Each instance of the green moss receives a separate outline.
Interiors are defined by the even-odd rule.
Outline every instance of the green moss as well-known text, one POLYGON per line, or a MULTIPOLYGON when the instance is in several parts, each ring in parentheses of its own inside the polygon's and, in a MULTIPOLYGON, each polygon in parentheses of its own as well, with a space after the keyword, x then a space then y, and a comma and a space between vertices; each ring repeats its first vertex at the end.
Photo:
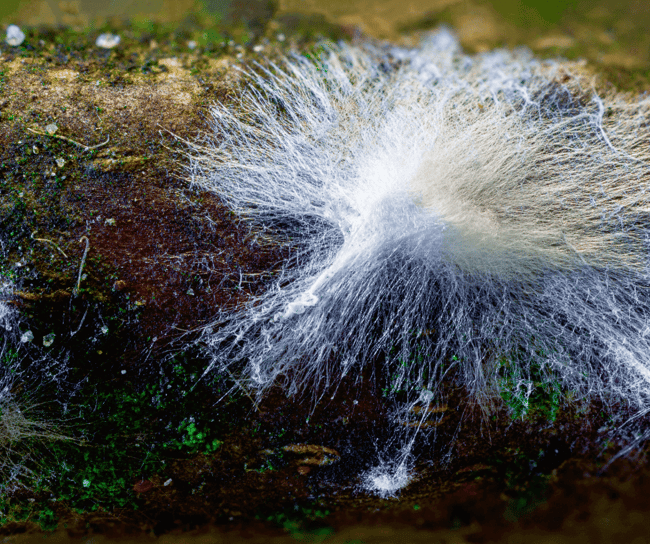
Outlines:
MULTIPOLYGON (((314 542, 321 542, 331 537, 334 533, 333 528, 327 525, 325 521, 332 512, 324 508, 308 506, 297 507, 285 510, 265 517, 264 520, 277 526, 281 527, 297 541, 314 542)), ((256 519, 262 519, 259 515, 256 519)))
POLYGON ((228 412, 210 414, 204 408, 200 391, 190 394, 189 390, 196 382, 196 375, 190 373, 184 354, 180 354, 169 365, 169 371, 154 385, 150 383, 139 390, 135 387, 115 388, 110 383, 92 385, 88 384, 76 397, 82 401, 67 406, 65 418, 77 439, 73 441, 62 441, 50 445, 45 452, 45 464, 33 473, 33 480, 23 482, 33 490, 35 499, 29 510, 13 507, 7 496, 0 495, 0 510, 6 519, 37 521, 45 528, 54 528, 59 516, 50 506, 57 503, 59 514, 67 508, 77 512, 112 511, 117 508, 137 509, 140 502, 133 488, 134 482, 157 475, 164 481, 168 465, 180 458, 187 458, 198 453, 214 455, 225 442, 215 437, 224 437, 231 432, 233 422, 228 412), (182 360, 187 364, 181 365, 174 362, 182 360))
MULTIPOLYGON (((566 394, 558 380, 539 362, 532 362, 526 365, 522 358, 526 355, 515 355, 508 358, 504 357, 499 360, 497 372, 498 377, 499 393, 506 406, 513 420, 534 420, 538 418, 552 423, 556 420, 566 394)), ((541 351, 537 354, 543 358, 545 354, 541 351)))

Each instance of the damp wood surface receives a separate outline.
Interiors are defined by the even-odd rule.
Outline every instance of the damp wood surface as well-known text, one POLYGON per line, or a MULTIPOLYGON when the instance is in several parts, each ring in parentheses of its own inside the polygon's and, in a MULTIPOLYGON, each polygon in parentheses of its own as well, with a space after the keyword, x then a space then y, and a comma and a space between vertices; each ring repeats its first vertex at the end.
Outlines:
MULTIPOLYGON (((359 526, 403 526, 429 532, 453 530, 460 542, 500 541, 513 532, 606 535, 632 538, 645 535, 650 481, 646 449, 606 466, 622 445, 602 439, 614 426, 597 404, 560 407, 551 425, 543 411, 514 421, 503 404, 488 413, 474 405, 463 390, 446 390, 444 403, 427 410, 415 407, 405 427, 422 420, 448 448, 418 445, 414 480, 397 500, 377 498, 358 491, 357 472, 377 452, 388 417, 380 388, 370 370, 361 383, 345 379, 330 399, 287 398, 279 386, 262 400, 229 384, 220 394, 200 385, 189 394, 201 371, 201 355, 183 348, 184 340, 214 317, 215 308, 235 310, 264 288, 287 256, 285 248, 260 241, 213 195, 187 190, 183 140, 193 140, 207 129, 208 106, 215 101, 236 103, 242 84, 237 64, 276 58, 292 47, 307 50, 320 39, 382 40, 414 44, 421 34, 443 22, 455 29, 468 52, 526 45, 539 55, 583 58, 597 89, 635 93, 647 91, 650 47, 638 33, 639 21, 632 20, 633 6, 617 11, 604 4, 582 13, 577 2, 572 13, 549 23, 542 15, 526 17, 480 2, 404 2, 314 3, 285 0, 255 34, 241 26, 215 34, 200 25, 179 30, 168 24, 136 26, 126 22, 110 28, 123 37, 119 47, 105 51, 94 47, 95 30, 42 26, 27 27, 24 47, 0 45, 0 224, 7 254, 2 270, 19 265, 20 288, 11 299, 39 343, 50 333, 67 343, 53 346, 69 358, 70 380, 81 384, 70 402, 76 423, 61 423, 61 432, 80 438, 72 446, 40 445, 35 471, 57 471, 64 452, 77 451, 67 487, 42 484, 4 490, 0 535, 40 536, 42 530, 57 530, 74 539, 93 533, 113 537, 166 534, 211 526, 231 530, 265 530, 335 539, 359 526), (170 360, 170 377, 160 382, 156 361, 170 360), (169 385, 183 394, 150 402, 169 385), (215 37, 190 50, 186 41, 206 35, 215 37), (112 464, 104 461, 116 451, 127 453, 112 464)), ((57 404, 44 409, 62 417, 57 404)))

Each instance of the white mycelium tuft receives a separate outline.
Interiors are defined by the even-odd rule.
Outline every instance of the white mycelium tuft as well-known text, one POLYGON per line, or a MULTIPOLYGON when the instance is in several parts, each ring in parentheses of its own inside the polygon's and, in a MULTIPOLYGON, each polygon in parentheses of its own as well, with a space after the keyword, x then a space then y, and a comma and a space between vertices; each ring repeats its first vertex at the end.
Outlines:
POLYGON ((650 101, 599 96, 568 64, 537 61, 527 52, 496 51, 472 57, 463 55, 451 33, 441 30, 416 50, 341 46, 321 50, 318 60, 297 56, 245 75, 250 83, 237 103, 212 107, 212 134, 195 146, 190 179, 196 187, 217 193, 233 211, 268 238, 292 248, 276 282, 239 312, 221 315, 201 338, 214 357, 210 370, 237 369, 241 379, 261 392, 282 377, 290 394, 306 386, 317 395, 370 362, 380 364, 393 387, 415 402, 425 390, 433 399, 449 370, 480 401, 492 397, 505 382, 498 379, 499 360, 507 359, 523 392, 533 373, 552 376, 576 398, 600 397, 609 403, 627 403, 643 414, 650 409, 650 346, 648 252, 650 157, 650 101))

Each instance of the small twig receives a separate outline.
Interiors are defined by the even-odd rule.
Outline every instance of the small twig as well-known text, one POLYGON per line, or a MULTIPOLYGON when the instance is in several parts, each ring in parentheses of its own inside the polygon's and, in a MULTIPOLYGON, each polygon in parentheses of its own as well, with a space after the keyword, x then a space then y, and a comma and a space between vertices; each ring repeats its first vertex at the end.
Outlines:
POLYGON ((35 235, 37 231, 34 231, 31 236, 32 239, 38 241, 49 243, 53 245, 64 257, 68 258, 68 257, 59 247, 59 246, 52 241, 48 239, 40 238, 35 238, 34 235, 35 235))
POLYGON ((98 148, 107 144, 110 140, 110 136, 107 136, 107 140, 101 143, 94 146, 87 146, 69 138, 60 135, 52 134, 45 132, 34 130, 28 127, 27 126, 27 130, 36 134, 60 139, 71 143, 83 148, 85 152, 86 151, 98 148))
POLYGON ((86 316, 88 312, 88 308, 86 308, 86 310, 82 317, 81 321, 76 331, 75 331, 71 333, 70 334, 71 337, 78 333, 82 326, 84 322, 86 316))
POLYGON ((73 292, 73 296, 77 296, 80 286, 81 279, 82 273, 85 263, 86 258, 89 248, 89 240, 85 235, 80 238, 79 242, 81 242, 85 239, 86 243, 86 247, 82 258, 78 276, 78 280, 76 288, 73 292))

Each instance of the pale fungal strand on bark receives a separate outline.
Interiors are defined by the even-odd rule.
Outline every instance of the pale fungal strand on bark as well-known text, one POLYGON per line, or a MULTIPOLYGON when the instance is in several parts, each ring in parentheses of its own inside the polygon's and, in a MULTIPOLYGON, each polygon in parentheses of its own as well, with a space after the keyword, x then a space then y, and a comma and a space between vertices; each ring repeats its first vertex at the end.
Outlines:
MULTIPOLYGON (((249 85, 238 100, 212 107, 211 131, 191 146, 190 182, 196 187, 217 193, 236 214, 292 251, 277 281, 238 312, 220 314, 200 339, 213 358, 208 372, 236 369, 241 382, 261 393, 281 378, 290 395, 308 386, 316 399, 349 374, 362 381, 361 367, 379 360, 392 389, 407 396, 398 403, 402 415, 428 394, 425 404, 437 395, 450 370, 477 401, 489 405, 505 382, 498 379, 499 361, 507 359, 516 371, 523 392, 533 373, 555 380, 575 399, 600 398, 613 405, 624 400, 642 413, 650 411, 650 281, 648 274, 650 147, 650 100, 599 95, 565 63, 535 60, 528 52, 496 51, 475 56, 463 55, 451 33, 441 30, 416 49, 339 46, 322 49, 310 59, 296 55, 246 74, 249 85)), ((394 473, 403 475, 404 464, 396 465, 394 473)))

